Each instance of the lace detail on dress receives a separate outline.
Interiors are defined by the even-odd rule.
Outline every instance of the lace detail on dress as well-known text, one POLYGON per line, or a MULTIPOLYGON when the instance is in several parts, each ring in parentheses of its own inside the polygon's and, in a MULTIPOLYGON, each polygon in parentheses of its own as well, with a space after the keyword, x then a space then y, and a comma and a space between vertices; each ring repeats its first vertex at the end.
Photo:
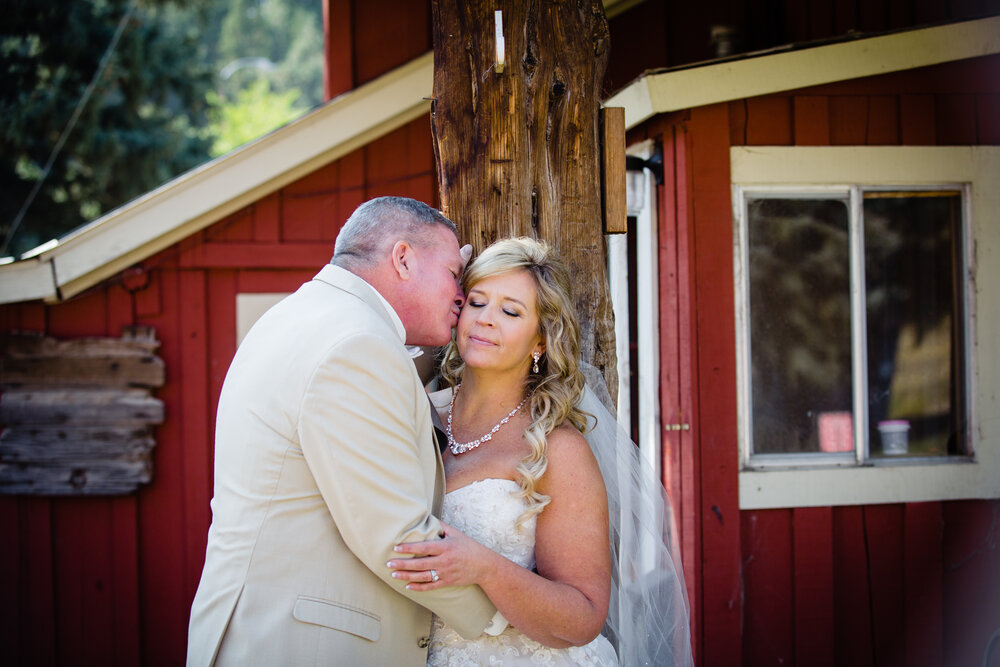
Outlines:
MULTIPOLYGON (((535 566, 534 548, 537 514, 517 527, 517 520, 527 507, 526 501, 518 495, 520 488, 516 482, 504 479, 484 479, 450 492, 444 498, 442 519, 477 541, 529 570, 535 566)), ((591 665, 601 667, 618 665, 614 650, 603 636, 584 646, 561 649, 549 648, 527 637, 513 627, 509 627, 499 636, 482 635, 474 640, 465 640, 434 616, 427 665, 434 667, 462 667, 514 665, 591 665)))

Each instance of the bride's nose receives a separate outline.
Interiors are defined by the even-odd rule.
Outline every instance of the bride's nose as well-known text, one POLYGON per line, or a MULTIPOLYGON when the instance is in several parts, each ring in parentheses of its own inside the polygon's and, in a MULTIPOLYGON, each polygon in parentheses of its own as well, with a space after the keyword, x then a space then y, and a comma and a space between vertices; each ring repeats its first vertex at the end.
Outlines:
POLYGON ((476 310, 476 322, 482 326, 493 327, 494 323, 492 309, 487 306, 476 310))

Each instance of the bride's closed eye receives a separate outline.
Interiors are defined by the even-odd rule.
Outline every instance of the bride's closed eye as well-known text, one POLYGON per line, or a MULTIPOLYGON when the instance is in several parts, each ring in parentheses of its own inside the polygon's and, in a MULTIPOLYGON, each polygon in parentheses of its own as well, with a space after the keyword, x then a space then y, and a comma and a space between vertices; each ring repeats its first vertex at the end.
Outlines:
MULTIPOLYGON (((514 310, 507 308, 501 308, 501 311, 508 316, 517 318, 522 317, 520 313, 514 310)), ((476 308, 483 308, 486 304, 482 302, 474 301, 469 300, 466 304, 467 307, 476 308)))

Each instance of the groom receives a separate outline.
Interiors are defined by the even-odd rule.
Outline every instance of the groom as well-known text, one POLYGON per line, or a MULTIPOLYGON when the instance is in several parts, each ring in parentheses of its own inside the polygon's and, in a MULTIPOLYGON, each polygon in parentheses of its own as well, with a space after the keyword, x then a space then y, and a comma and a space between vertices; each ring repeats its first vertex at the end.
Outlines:
POLYGON ((429 402, 404 344, 439 346, 448 342, 464 298, 458 282, 468 257, 458 246, 455 225, 435 209, 411 199, 384 196, 359 205, 338 235, 331 264, 260 318, 240 345, 225 379, 217 413, 213 513, 203 574, 191 611, 187 665, 425 665, 432 611, 465 637, 480 636, 497 611, 477 586, 413 593, 392 577, 386 565, 397 543, 436 539, 442 526, 436 517, 445 488, 441 460, 433 440, 429 402))

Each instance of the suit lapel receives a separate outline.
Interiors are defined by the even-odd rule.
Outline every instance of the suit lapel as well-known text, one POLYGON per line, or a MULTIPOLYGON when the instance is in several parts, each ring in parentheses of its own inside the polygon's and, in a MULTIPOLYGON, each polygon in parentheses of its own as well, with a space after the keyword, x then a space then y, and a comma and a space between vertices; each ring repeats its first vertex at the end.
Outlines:
POLYGON ((431 417, 435 439, 438 447, 439 451, 443 453, 447 442, 447 438, 444 426, 440 417, 432 402, 430 408, 431 417))

